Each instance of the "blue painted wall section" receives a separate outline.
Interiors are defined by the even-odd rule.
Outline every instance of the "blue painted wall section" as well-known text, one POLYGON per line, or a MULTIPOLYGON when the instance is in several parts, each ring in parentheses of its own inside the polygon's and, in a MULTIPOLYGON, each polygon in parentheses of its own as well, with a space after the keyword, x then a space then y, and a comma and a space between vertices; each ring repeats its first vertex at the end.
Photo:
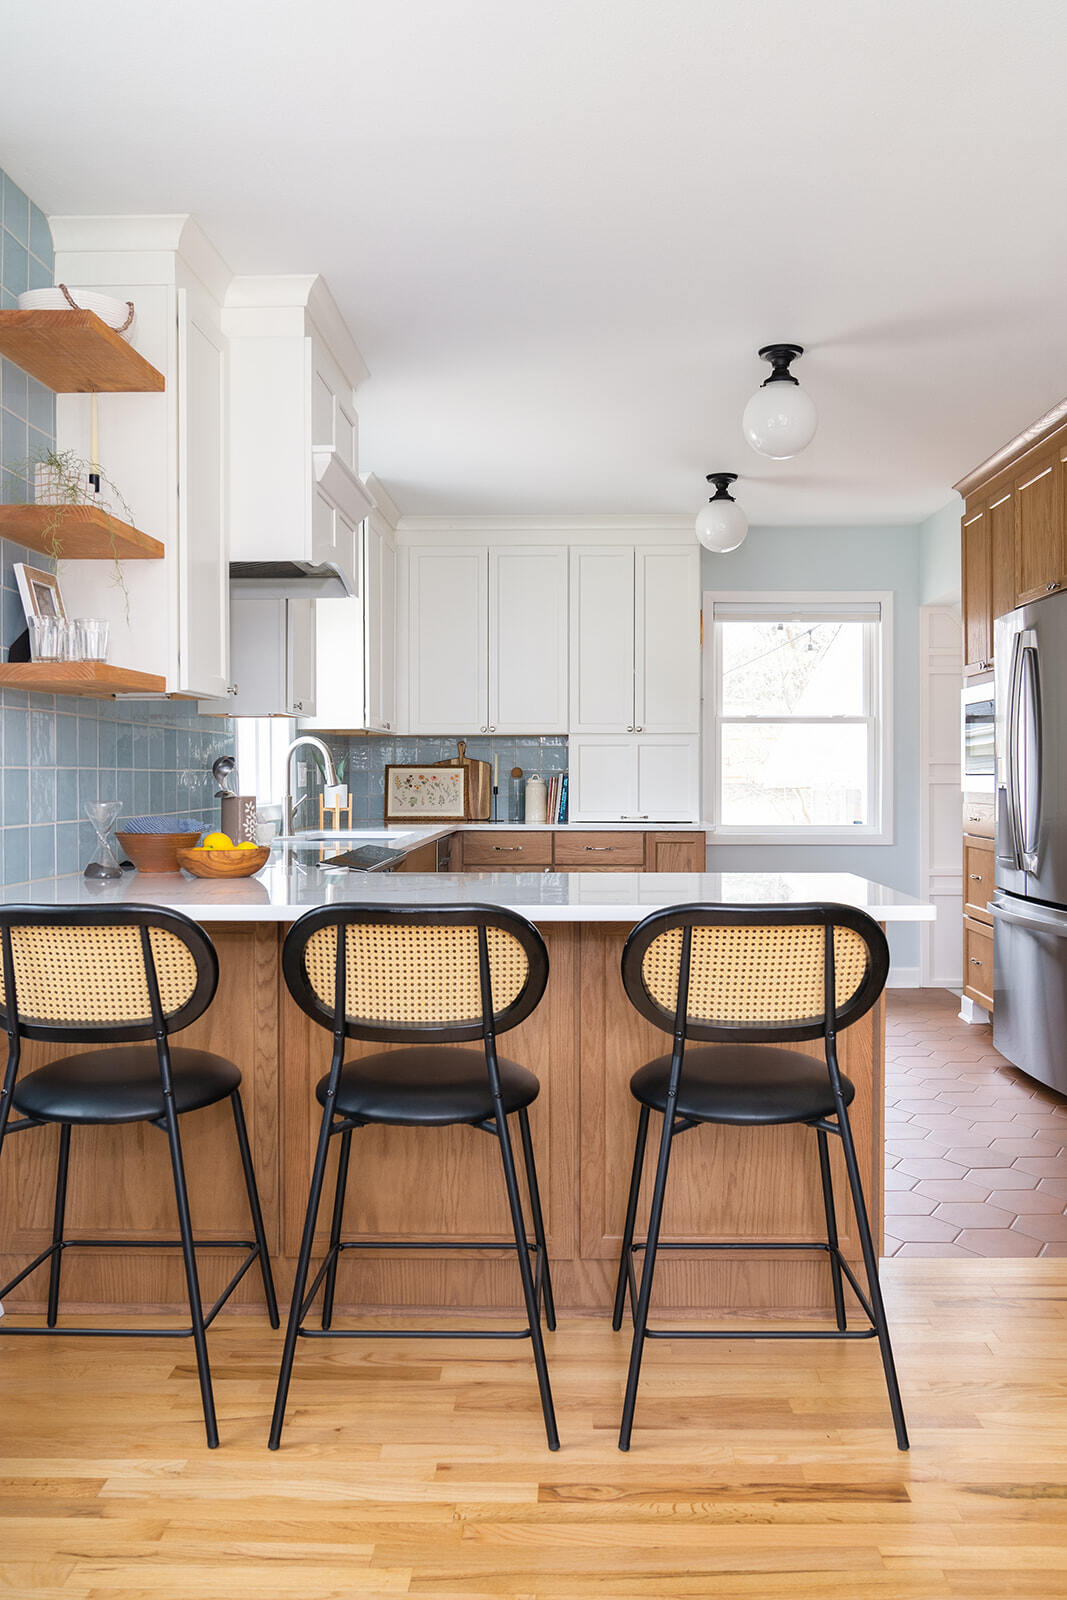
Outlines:
MULTIPOLYGON (((81 869, 92 851, 92 832, 83 815, 87 802, 117 798, 126 814, 154 812, 189 814, 209 823, 218 819, 209 767, 219 754, 232 750, 232 728, 228 719, 199 717, 194 703, 94 700, 38 695, 4 689, 0 698, 0 881, 13 883, 81 869)), ((25 467, 33 452, 55 444, 55 399, 50 392, 7 360, 0 360, 0 504, 18 504, 33 499, 25 467)), ((46 217, 5 173, 0 173, 0 309, 15 309, 19 292, 53 283, 52 241, 46 217)), ((25 625, 12 567, 21 560, 42 566, 42 556, 1 540, 0 639, 4 654, 25 625)))

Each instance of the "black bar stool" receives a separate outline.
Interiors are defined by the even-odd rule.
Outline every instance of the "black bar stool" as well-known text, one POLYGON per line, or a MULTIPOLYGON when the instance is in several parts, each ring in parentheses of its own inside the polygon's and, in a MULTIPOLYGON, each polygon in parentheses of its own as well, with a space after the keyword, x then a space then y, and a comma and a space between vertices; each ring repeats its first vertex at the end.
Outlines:
POLYGON ((255 1261, 259 1263, 271 1326, 280 1322, 240 1092, 241 1072, 231 1061, 202 1050, 170 1047, 170 1036, 193 1024, 209 1007, 218 985, 218 955, 204 930, 177 911, 147 906, 50 908, 29 906, 0 907, 3 988, 0 998, 9 1054, 0 1099, 0 1153, 7 1134, 58 1123, 60 1130, 52 1242, 0 1290, 0 1299, 47 1261, 50 1275, 45 1327, 0 1325, 0 1334, 131 1338, 192 1337, 195 1346, 208 1446, 217 1447, 218 1436, 205 1332, 255 1261), (72 1126, 147 1122, 167 1133, 178 1216, 180 1239, 65 1239, 64 1222, 72 1126), (164 1330, 57 1326, 63 1253, 73 1248, 140 1249, 166 1246, 182 1249, 190 1308, 190 1327, 164 1330), (230 1100, 255 1239, 197 1241, 193 1240, 178 1118, 225 1099, 230 1100), (247 1256, 213 1306, 205 1313, 199 1288, 197 1249, 243 1249, 247 1256), (58 1058, 18 1079, 22 1039, 108 1047, 58 1058))
POLYGON ((628 1291, 635 1329, 618 1447, 629 1449, 645 1338, 691 1339, 878 1338, 898 1447, 907 1450, 908 1439, 848 1110, 856 1090, 837 1064, 836 1033, 868 1013, 883 991, 889 967, 888 945, 881 929, 866 913, 839 904, 788 907, 687 905, 652 914, 634 928, 623 949, 622 974, 627 996, 643 1017, 673 1037, 673 1053, 647 1063, 631 1078, 631 1091, 641 1107, 612 1324, 619 1330, 628 1291), (661 1243, 659 1236, 673 1138, 704 1123, 756 1126, 802 1123, 816 1129, 827 1233, 826 1245, 762 1241, 661 1243), (651 1330, 647 1326, 657 1249, 824 1250, 829 1257, 837 1331, 651 1330), (827 1141, 829 1133, 841 1139, 868 1286, 866 1295, 839 1249, 827 1141), (650 1110, 664 1116, 647 1236, 643 1246, 633 1241, 650 1110), (848 1329, 842 1281, 846 1277, 870 1324, 863 1329, 848 1329), (826 1066, 801 1053, 773 1047, 780 1043, 823 1039, 826 1066), (639 1290, 636 1283, 633 1256, 646 1252, 639 1290), (687 1048, 689 1040, 705 1042, 706 1047, 687 1048))
MULTIPOLYGON (((334 1034, 330 1070, 316 1088, 323 1110, 269 1442, 273 1450, 280 1444, 297 1338, 526 1338, 531 1338, 549 1448, 559 1447, 540 1321, 542 1298, 550 1331, 555 1323, 544 1230, 527 1110, 540 1091, 538 1079, 526 1069, 497 1055, 495 1035, 518 1025, 536 1009, 548 981, 548 955, 539 931, 523 917, 493 906, 388 907, 351 904, 309 911, 290 929, 283 951, 283 972, 294 1001, 315 1021, 334 1034), (340 1252, 352 1249, 411 1249, 412 1241, 345 1242, 341 1233, 352 1132, 371 1123, 440 1128, 465 1123, 496 1137, 500 1151, 528 1323, 517 1331, 332 1329, 333 1302, 340 1252), (341 1137, 329 1248, 309 1290, 307 1282, 330 1138, 341 1137), (534 1244, 527 1239, 508 1120, 517 1113, 531 1206, 534 1244), (343 1063, 347 1038, 414 1045, 343 1063), (322 1283, 325 1287, 320 1330, 305 1329, 303 1323, 322 1283), (454 1043, 480 1041, 481 1050, 456 1050, 454 1043)), ((462 1240, 419 1243, 420 1250, 500 1250, 499 1242, 462 1240)))

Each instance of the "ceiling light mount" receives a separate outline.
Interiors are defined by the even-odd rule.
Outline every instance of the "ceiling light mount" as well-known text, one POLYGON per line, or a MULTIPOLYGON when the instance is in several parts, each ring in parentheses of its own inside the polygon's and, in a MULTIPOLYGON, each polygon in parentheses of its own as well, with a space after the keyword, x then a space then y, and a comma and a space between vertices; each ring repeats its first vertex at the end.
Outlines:
POLYGON ((804 354, 804 348, 798 344, 788 343, 775 343, 760 348, 758 356, 772 364, 772 371, 761 387, 771 383, 783 381, 798 385, 799 381, 789 370, 791 362, 804 354))
POLYGON ((794 458, 811 442, 817 427, 817 413, 813 402, 790 369, 791 363, 804 354, 804 347, 794 343, 781 342, 761 347, 758 353, 760 358, 771 363, 772 371, 748 402, 743 415, 742 426, 745 437, 754 450, 772 459, 784 460, 794 458))
POLYGON ((730 485, 737 481, 738 474, 730 472, 715 472, 707 475, 707 482, 715 486, 715 493, 697 515, 695 526, 697 537, 701 545, 714 553, 726 553, 737 548, 743 542, 748 530, 747 516, 730 492, 730 485))

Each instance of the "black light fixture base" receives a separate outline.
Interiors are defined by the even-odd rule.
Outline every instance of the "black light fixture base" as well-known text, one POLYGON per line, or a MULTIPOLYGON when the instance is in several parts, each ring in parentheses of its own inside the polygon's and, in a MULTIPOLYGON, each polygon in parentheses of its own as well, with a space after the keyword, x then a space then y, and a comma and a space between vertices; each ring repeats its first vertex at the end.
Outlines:
POLYGON ((795 384, 799 382, 789 370, 790 363, 804 353, 804 347, 793 343, 777 343, 761 347, 758 352, 759 357, 770 362, 772 366, 771 373, 762 386, 777 381, 787 381, 795 384))
POLYGON ((738 474, 729 472, 717 472, 706 475, 706 481, 715 486, 716 492, 710 499, 715 500, 728 500, 733 501, 734 497, 729 492, 729 486, 737 480, 738 474))

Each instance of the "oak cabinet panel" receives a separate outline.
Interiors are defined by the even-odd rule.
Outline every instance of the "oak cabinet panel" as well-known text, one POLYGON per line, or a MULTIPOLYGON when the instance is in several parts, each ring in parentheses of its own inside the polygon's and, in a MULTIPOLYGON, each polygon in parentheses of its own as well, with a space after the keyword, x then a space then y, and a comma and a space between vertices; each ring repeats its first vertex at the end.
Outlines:
POLYGON ((962 524, 962 597, 964 644, 964 672, 969 674, 988 670, 993 660, 992 599, 992 538, 989 508, 985 504, 968 508, 962 524))
POLYGON ((1014 492, 1016 540, 1015 544, 1016 604, 1026 603, 1060 587, 1064 580, 1062 503, 1060 485, 1061 467, 1057 450, 1043 460, 1036 462, 1016 480, 1014 492))

